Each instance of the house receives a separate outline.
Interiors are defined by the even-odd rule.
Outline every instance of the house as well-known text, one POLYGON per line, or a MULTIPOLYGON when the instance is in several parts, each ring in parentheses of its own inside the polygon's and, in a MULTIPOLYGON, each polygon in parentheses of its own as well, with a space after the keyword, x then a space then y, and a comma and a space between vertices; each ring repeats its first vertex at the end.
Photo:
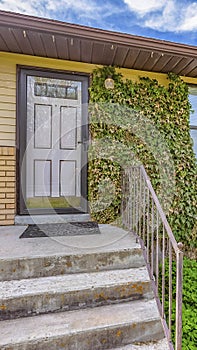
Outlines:
MULTIPOLYGON (((154 78, 164 85, 168 84, 167 77, 167 72, 173 72, 180 75, 184 81, 190 85, 191 100, 195 110, 197 98, 197 47, 97 29, 13 13, 0 11, 0 167, 0 225, 12 225, 23 217, 39 214, 62 214, 87 213, 87 149, 83 144, 88 141, 88 116, 87 112, 88 94, 88 88, 92 71, 98 65, 114 65, 120 67, 120 71, 125 78, 129 78, 135 81, 140 76, 154 78)), ((195 151, 197 139, 197 121, 195 113, 191 120, 191 134, 194 139, 195 151)))
MULTIPOLYGON (((197 51, 196 47, 65 23, 8 12, 0 11, 0 226, 13 225, 1 228, 1 269, 2 293, 0 303, 0 314, 2 329, 1 345, 5 348, 51 349, 71 347, 76 349, 111 348, 135 342, 159 341, 155 349, 173 349, 164 316, 165 290, 162 279, 162 298, 159 313, 153 296, 151 281, 155 273, 157 288, 159 279, 159 238, 160 216, 162 225, 162 276, 165 271, 165 244, 169 249, 169 263, 172 263, 172 249, 177 262, 177 285, 176 312, 179 317, 176 321, 176 350, 181 349, 181 324, 182 269, 183 261, 182 244, 176 242, 147 175, 143 167, 129 169, 128 178, 133 180, 129 201, 131 210, 127 216, 129 232, 113 226, 101 227, 101 235, 89 237, 61 237, 49 239, 18 240, 25 228, 13 224, 28 224, 37 219, 38 223, 53 222, 60 216, 66 218, 89 217, 87 200, 88 184, 88 158, 89 122, 88 115, 89 89, 93 70, 99 66, 117 66, 124 79, 138 81, 140 76, 156 79, 162 86, 168 86, 167 72, 172 72, 180 75, 189 86, 190 98, 195 113, 191 115, 191 135, 194 140, 194 150, 196 154, 197 126, 197 51), (143 233, 144 238, 147 227, 147 262, 151 253, 149 276, 142 249, 134 233, 143 233), (168 339, 169 347, 164 336, 160 315, 168 339), (39 315, 36 322, 28 315, 39 315), (156 226, 156 250, 153 242, 156 226), (75 326, 67 332, 68 324, 75 326), (101 308, 89 308, 89 306, 100 306, 101 308), (54 320, 50 313, 55 312, 54 320), (139 178, 144 180, 138 185, 139 178), (141 198, 137 192, 138 187, 141 198)), ((172 292, 169 286, 169 305, 172 299, 172 292)), ((109 77, 108 83, 113 84, 109 77)), ((193 175, 191 170, 190 181, 193 175)))

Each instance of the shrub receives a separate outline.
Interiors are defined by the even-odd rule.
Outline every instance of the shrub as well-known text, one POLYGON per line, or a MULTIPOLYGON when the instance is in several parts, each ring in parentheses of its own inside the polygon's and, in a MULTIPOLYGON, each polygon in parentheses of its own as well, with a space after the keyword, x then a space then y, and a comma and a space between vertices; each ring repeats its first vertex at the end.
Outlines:
MULTIPOLYGON (((195 350, 197 342, 197 316, 196 318, 197 310, 197 292, 196 294, 197 286, 197 261, 189 259, 185 257, 183 265, 184 265, 183 270, 183 323, 182 325, 183 337, 182 350, 195 350)), ((172 272, 173 284, 173 292, 172 290, 173 295, 172 314, 172 338, 174 343, 175 327, 175 312, 176 284, 175 285, 176 277, 176 266, 173 262, 172 272)), ((167 321, 168 319, 168 290, 169 284, 168 286, 169 275, 168 271, 168 266, 166 263, 165 293, 166 294, 165 313, 167 321)))
POLYGON ((169 83, 167 87, 160 85, 156 79, 140 78, 138 83, 130 80, 123 81, 122 75, 110 66, 96 69, 93 73, 90 89, 90 130, 93 146, 90 150, 89 169, 89 202, 102 202, 104 197, 100 184, 101 179, 107 184, 103 188, 104 193, 109 193, 107 183, 114 184, 114 196, 105 206, 95 209, 96 205, 92 205, 92 216, 99 222, 106 223, 115 221, 120 214, 121 198, 121 170, 132 156, 134 161, 144 165, 151 179, 153 185, 165 211, 172 229, 177 241, 182 241, 186 247, 197 247, 196 237, 197 231, 196 221, 197 193, 197 165, 193 149, 193 144, 190 135, 189 125, 190 105, 188 98, 188 87, 180 78, 172 73, 168 75, 169 83), (112 90, 107 90, 104 86, 104 81, 109 74, 113 77, 116 87, 112 90), (102 156, 102 146, 103 142, 106 149, 102 156), (104 140, 100 145, 98 140, 104 140), (119 143, 122 147, 118 149, 119 143))

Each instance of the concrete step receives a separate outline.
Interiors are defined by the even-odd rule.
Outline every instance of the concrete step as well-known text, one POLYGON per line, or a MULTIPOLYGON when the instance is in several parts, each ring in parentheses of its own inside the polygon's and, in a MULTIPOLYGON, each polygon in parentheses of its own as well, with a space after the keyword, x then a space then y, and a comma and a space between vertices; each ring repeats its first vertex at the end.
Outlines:
POLYGON ((7 319, 51 312, 71 310, 75 309, 98 306, 109 304, 134 300, 142 298, 153 298, 152 286, 146 267, 135 269, 113 270, 109 271, 66 275, 33 279, 28 279, 0 282, 0 319, 7 319))
POLYGON ((55 214, 53 215, 31 215, 15 216, 15 225, 19 225, 38 224, 44 224, 57 223, 61 223, 81 221, 87 221, 91 219, 89 214, 64 214, 60 215, 55 214))
POLYGON ((89 272, 118 269, 133 268, 141 267, 145 265, 143 254, 140 246, 136 241, 135 236, 128 232, 122 229, 108 225, 99 225, 101 234, 78 236, 53 237, 47 238, 43 237, 37 238, 28 238, 18 239, 26 227, 5 228, 0 236, 0 280, 16 280, 30 278, 44 277, 74 273, 89 272))
POLYGON ((29 278, 43 277, 86 272, 91 272, 116 269, 135 268, 140 267, 144 265, 144 259, 140 248, 127 248, 129 249, 107 251, 86 253, 82 254, 72 253, 74 254, 57 255, 30 257, 5 260, 0 260, 1 271, 0 280, 15 280, 29 278))
POLYGON ((88 309, 56 313, 12 320, 1 321, 0 350, 58 350, 62 349, 67 350, 95 350, 108 349, 129 344, 136 342, 145 342, 153 340, 159 340, 164 338, 163 330, 155 300, 140 300, 112 305, 102 306, 95 308, 86 308, 88 309))
POLYGON ((167 339, 165 338, 159 341, 153 342, 149 342, 145 344, 132 344, 111 349, 109 350, 168 350, 170 349, 168 343, 167 339))

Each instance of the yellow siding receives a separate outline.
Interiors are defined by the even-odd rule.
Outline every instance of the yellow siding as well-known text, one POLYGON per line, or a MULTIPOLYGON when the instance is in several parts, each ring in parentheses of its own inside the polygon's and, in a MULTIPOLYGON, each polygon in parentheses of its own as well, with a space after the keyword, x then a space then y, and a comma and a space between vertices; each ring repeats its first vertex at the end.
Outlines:
POLYGON ((1 81, 6 81, 15 82, 16 80, 16 74, 12 73, 14 74, 6 73, 6 71, 1 72, 3 71, 0 72, 1 76, 1 81))
POLYGON ((1 122, 0 126, 3 125, 16 125, 16 121, 15 118, 5 118, 1 117, 1 122))
MULTIPOLYGON (((1 128, 0 130, 0 139, 3 140, 12 140, 14 136, 13 136, 15 133, 15 129, 14 131, 10 130, 6 132, 7 131, 1 131, 1 128)), ((3 127, 2 124, 1 127, 3 127)))
MULTIPOLYGON (((15 121, 16 117, 16 113, 15 110, 10 110, 9 104, 7 104, 7 109, 0 109, 0 119, 1 117, 3 118, 7 118, 5 117, 9 118, 13 118, 15 121)), ((1 123, 1 118, 0 120, 0 125, 1 123)), ((2 98, 1 96, 0 98, 2 98)))
POLYGON ((9 101, 7 102, 6 103, 4 99, 2 103, 0 100, 0 110, 3 110, 1 111, 6 110, 7 112, 7 110, 11 111, 15 111, 16 107, 16 105, 15 101, 11 103, 9 101))
POLYGON ((16 132, 15 134, 16 114, 16 63, 10 62, 7 58, 0 55, 0 146, 15 146, 16 132))
MULTIPOLYGON (((14 79, 13 81, 2 80, 4 79, 2 78, 1 80, 1 72, 0 74, 0 78, 1 88, 8 89, 13 91, 14 90, 15 92, 16 88, 14 79)), ((1 57, 0 59, 1 61, 1 57)), ((11 94, 11 91, 10 92, 11 94)))
POLYGON ((5 124, 0 124, 0 132, 11 133, 15 133, 15 125, 6 124, 4 125, 5 124))
POLYGON ((4 101, 5 101, 6 97, 7 99, 12 98, 13 98, 15 102, 16 98, 16 90, 14 85, 14 88, 10 88, 12 87, 11 86, 13 87, 13 82, 11 85, 10 83, 11 87, 10 85, 9 96, 7 93, 7 89, 9 86, 9 84, 6 88, 5 84, 4 82, 3 86, 0 87, 0 96, 2 95, 5 97, 1 100, 4 101))
MULTIPOLYGON (((17 65, 45 68, 67 71, 72 71, 90 74, 94 68, 99 66, 90 64, 68 61, 44 58, 24 55, 0 52, 0 146, 14 146, 16 137, 15 129, 16 119, 16 77, 17 65)), ((161 85, 167 85, 168 82, 166 74, 157 73, 134 70, 126 69, 118 69, 123 75, 125 79, 131 79, 136 82, 141 76, 157 79, 161 85)), ((182 77, 184 81, 188 83, 197 84, 197 78, 182 77)))
POLYGON ((0 102, 0 103, 9 104, 14 104, 15 106, 16 102, 16 92, 15 88, 14 90, 11 91, 13 91, 13 95, 7 95, 6 92, 7 92, 5 88, 3 91, 3 89, 1 90, 0 88, 0 94, 2 97, 2 102, 0 102))

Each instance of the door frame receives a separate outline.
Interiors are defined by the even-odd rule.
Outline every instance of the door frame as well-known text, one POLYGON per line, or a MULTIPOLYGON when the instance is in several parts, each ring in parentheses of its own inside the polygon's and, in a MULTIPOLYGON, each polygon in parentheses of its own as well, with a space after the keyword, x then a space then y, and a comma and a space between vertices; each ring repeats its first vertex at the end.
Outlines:
POLYGON ((17 66, 17 105, 16 134, 17 164, 17 180, 16 184, 17 190, 17 215, 32 215, 55 214, 53 213, 61 214, 88 213, 89 209, 87 200, 88 190, 87 176, 88 170, 88 151, 87 146, 89 138, 88 113, 88 91, 90 74, 65 71, 53 70, 37 67, 17 66), (27 111, 27 76, 35 76, 46 77, 65 80, 81 81, 82 87, 82 137, 83 145, 81 148, 81 162, 82 166, 81 173, 81 208, 74 208, 70 207, 66 208, 37 208, 27 209, 24 198, 26 198, 26 163, 24 160, 24 156, 26 149, 26 143, 27 117, 26 119, 27 111))

